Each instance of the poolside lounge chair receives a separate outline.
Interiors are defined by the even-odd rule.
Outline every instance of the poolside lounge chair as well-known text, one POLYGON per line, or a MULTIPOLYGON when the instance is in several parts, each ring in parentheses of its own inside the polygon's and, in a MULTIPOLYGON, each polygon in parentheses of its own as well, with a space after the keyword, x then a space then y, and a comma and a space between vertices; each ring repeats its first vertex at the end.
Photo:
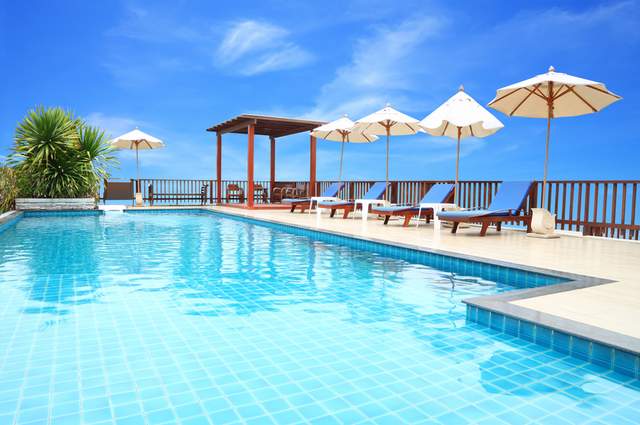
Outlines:
POLYGON ((452 233, 456 233, 459 223, 481 223, 481 227, 480 236, 484 236, 490 224, 495 224, 497 232, 501 230, 501 222, 524 221, 527 225, 527 232, 530 232, 531 216, 529 212, 524 211, 526 201, 532 190, 533 186, 533 182, 503 182, 500 186, 495 196, 487 209, 466 210, 458 211, 442 211, 437 214, 439 219, 451 222, 453 222, 452 233))
POLYGON ((412 218, 419 215, 418 219, 424 217, 428 224, 433 215, 433 208, 420 208, 420 204, 437 204, 448 203, 452 201, 454 196, 454 185, 450 184, 435 184, 430 188, 417 205, 398 205, 373 207, 371 212, 385 217, 384 224, 387 224, 391 216, 399 216, 404 217, 403 227, 407 227, 412 218))
POLYGON ((287 199, 283 199, 282 202, 290 204, 291 206, 290 212, 294 212, 296 208, 300 208, 300 212, 304 213, 306 209, 311 209, 313 202, 317 202, 322 200, 337 199, 337 195, 343 187, 344 183, 340 182, 335 182, 325 189, 319 197, 299 198, 287 199))
MULTIPOLYGON (((334 216, 337 210, 343 210, 343 218, 347 218, 350 212, 354 211, 358 203, 362 203, 367 206, 372 201, 379 200, 381 203, 387 188, 387 182, 378 182, 371 186, 362 199, 352 200, 340 200, 322 201, 318 203, 318 208, 325 208, 331 210, 330 217, 334 216)), ((369 211, 363 211, 363 217, 367 212, 369 211)))

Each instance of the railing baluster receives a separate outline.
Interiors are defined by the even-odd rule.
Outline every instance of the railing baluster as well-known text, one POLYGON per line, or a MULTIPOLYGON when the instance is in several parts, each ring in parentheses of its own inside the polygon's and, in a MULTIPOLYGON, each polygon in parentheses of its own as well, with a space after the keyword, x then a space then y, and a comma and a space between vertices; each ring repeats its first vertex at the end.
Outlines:
MULTIPOLYGON (((637 193, 637 183, 633 183, 631 202, 632 207, 631 208, 631 214, 630 223, 633 227, 634 226, 636 221, 636 215, 637 193)), ((640 235, 640 230, 636 230, 632 232, 635 234, 635 239, 638 240, 640 235)), ((632 237, 631 234, 630 237, 632 237)))
MULTIPOLYGON (((608 184, 604 184, 603 205, 602 218, 602 222, 606 223, 607 216, 608 196, 608 184)), ((596 220, 594 216, 594 221, 598 221, 596 220)), ((607 230, 605 228, 605 235, 607 230)))
MULTIPOLYGON (((611 227, 610 229, 611 231, 609 235, 610 237, 614 237, 615 230, 616 216, 617 193, 617 188, 618 184, 614 183, 612 187, 611 218, 611 227)), ((618 231, 618 236, 619 234, 619 229, 618 231)))

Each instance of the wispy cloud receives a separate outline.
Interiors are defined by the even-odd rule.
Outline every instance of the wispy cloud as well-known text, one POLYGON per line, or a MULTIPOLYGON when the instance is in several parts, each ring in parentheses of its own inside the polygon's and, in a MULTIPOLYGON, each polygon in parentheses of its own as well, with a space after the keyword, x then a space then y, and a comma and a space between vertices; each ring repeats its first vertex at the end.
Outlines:
POLYGON ((216 60, 218 65, 239 71, 242 75, 254 75, 272 71, 296 68, 305 65, 313 60, 313 55, 309 52, 291 40, 291 35, 289 31, 279 26, 270 23, 251 20, 245 20, 233 24, 225 34, 216 52, 216 60))
POLYGON ((91 112, 85 118, 86 122, 91 125, 99 127, 104 130, 109 137, 116 137, 127 132, 132 130, 137 127, 144 127, 145 123, 134 118, 108 115, 101 112, 91 112))
POLYGON ((419 55, 419 49, 427 40, 438 35, 446 25, 446 18, 423 17, 406 20, 397 26, 378 29, 370 36, 359 39, 355 44, 350 62, 338 69, 333 80, 324 85, 313 109, 305 115, 323 118, 334 117, 346 112, 356 115, 362 114, 372 109, 382 107, 386 101, 407 104, 409 91, 415 88, 416 77, 425 72, 425 68, 415 64, 425 58, 419 55))
POLYGON ((159 43, 174 42, 198 42, 203 41, 206 37, 201 30, 202 23, 189 19, 188 21, 178 20, 169 15, 162 14, 146 8, 135 6, 130 6, 125 9, 125 13, 122 19, 117 25, 106 32, 106 36, 117 37, 122 37, 139 41, 159 43))

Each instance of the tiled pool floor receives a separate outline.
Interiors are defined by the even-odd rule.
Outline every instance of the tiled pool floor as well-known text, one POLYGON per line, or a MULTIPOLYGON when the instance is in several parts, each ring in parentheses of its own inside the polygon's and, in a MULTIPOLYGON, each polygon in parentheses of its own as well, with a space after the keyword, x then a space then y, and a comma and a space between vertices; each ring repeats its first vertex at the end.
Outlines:
POLYGON ((462 298, 511 289, 506 285, 451 273, 233 220, 207 215, 120 214, 101 217, 26 218, 0 234, 0 423, 50 424, 355 423, 636 423, 640 415, 640 381, 571 358, 466 322, 462 298))

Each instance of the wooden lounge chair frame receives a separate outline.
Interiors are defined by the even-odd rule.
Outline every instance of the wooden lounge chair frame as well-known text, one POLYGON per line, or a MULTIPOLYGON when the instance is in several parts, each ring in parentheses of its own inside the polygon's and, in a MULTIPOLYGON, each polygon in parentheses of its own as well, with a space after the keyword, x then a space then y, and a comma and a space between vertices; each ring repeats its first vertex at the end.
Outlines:
POLYGON ((326 207, 326 204, 320 208, 328 208, 331 210, 330 213, 330 217, 333 218, 336 212, 336 211, 341 210, 343 211, 343 217, 341 218, 345 219, 348 218, 349 214, 354 211, 355 211, 355 200, 349 200, 344 202, 344 204, 332 206, 330 207, 326 207))
POLYGON ((301 201, 291 202, 291 206, 290 211, 291 213, 295 212, 296 208, 299 208, 301 213, 303 213, 308 209, 311 207, 311 201, 309 200, 299 200, 301 201))
MULTIPOLYGON (((412 219, 417 216, 419 211, 412 209, 406 209, 408 210, 394 212, 380 211, 372 209, 372 214, 377 214, 384 217, 383 225, 387 225, 389 221, 391 216, 397 216, 405 218, 404 219, 402 227, 408 227, 412 219)), ((420 218, 424 218, 428 225, 433 218, 433 208, 423 208, 420 213, 420 218)))

